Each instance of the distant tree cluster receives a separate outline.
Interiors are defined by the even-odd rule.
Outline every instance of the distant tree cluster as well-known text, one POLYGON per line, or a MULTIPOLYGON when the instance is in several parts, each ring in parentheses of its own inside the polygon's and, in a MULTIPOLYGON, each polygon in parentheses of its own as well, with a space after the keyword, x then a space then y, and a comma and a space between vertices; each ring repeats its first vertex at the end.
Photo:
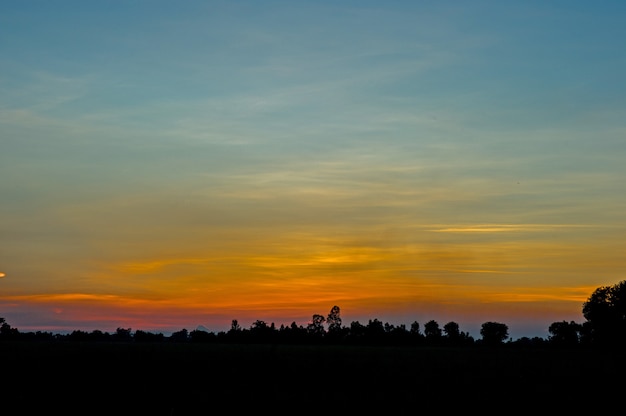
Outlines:
POLYGON ((97 341, 104 342, 214 342, 239 343, 339 344, 461 346, 465 346, 483 342, 490 345, 502 343, 508 338, 508 328, 505 324, 489 322, 484 324, 481 333, 483 339, 477 341, 466 332, 461 331, 457 322, 448 322, 442 328, 434 319, 426 322, 422 331, 419 323, 415 320, 408 329, 405 325, 395 325, 371 318, 365 325, 355 320, 348 325, 343 325, 339 306, 333 306, 327 315, 313 314, 310 322, 305 325, 299 325, 295 322, 278 327, 274 324, 259 320, 254 321, 249 328, 243 328, 236 319, 232 320, 230 329, 226 331, 214 332, 198 329, 191 331, 183 329, 168 336, 137 330, 133 332, 131 328, 119 328, 113 333, 103 332, 97 329, 91 332, 76 330, 64 335, 43 332, 29 333, 20 333, 16 328, 12 328, 1 317, 0 339, 18 339, 61 340, 81 342, 97 341))
POLYGON ((424 323, 423 327, 415 320, 410 326, 385 323, 377 319, 370 319, 366 325, 355 320, 348 325, 343 324, 340 308, 334 305, 327 315, 314 314, 307 325, 299 325, 294 322, 287 326, 282 323, 279 328, 274 324, 259 320, 254 321, 249 328, 242 328, 236 319, 232 320, 230 330, 214 332, 198 329, 190 331, 183 329, 166 336, 161 333, 155 333, 139 330, 133 332, 131 328, 117 328, 114 334, 97 330, 89 332, 76 330, 64 335, 47 332, 22 333, 8 324, 4 318, 0 317, 0 341, 17 340, 54 340, 84 342, 193 342, 254 343, 331 344, 362 345, 407 345, 460 347, 478 345, 495 347, 503 345, 572 347, 581 346, 626 346, 626 280, 611 286, 603 286, 596 289, 583 305, 582 312, 586 321, 581 323, 563 321, 552 323, 548 329, 549 335, 547 339, 539 337, 514 339, 509 338, 508 326, 504 323, 488 321, 482 324, 480 331, 481 338, 476 340, 466 332, 461 331, 459 325, 454 320, 441 326, 434 319, 424 323))
MULTIPOLYGON (((132 332, 131 328, 119 328, 113 333, 96 330, 90 332, 75 330, 68 334, 62 335, 45 332, 21 333, 0 318, 0 340, 61 340, 73 342, 213 342, 244 344, 249 343, 315 344, 378 345, 402 345, 447 346, 453 347, 479 345, 497 346, 509 339, 507 324, 493 322, 487 322, 482 325, 481 332, 482 339, 476 340, 466 332, 461 331, 458 323, 450 321, 441 327, 434 319, 425 323, 422 332, 420 324, 415 320, 408 329, 405 324, 395 325, 371 318, 365 325, 355 320, 346 326, 342 324, 341 312, 339 306, 333 306, 327 316, 314 314, 307 325, 299 325, 294 322, 278 327, 274 324, 259 320, 254 321, 249 328, 242 328, 236 319, 232 320, 230 329, 226 331, 214 332, 198 329, 191 331, 183 329, 166 336, 161 333, 153 333, 140 330, 132 332)), ((544 340, 538 339, 534 343, 544 340)))
POLYGON ((470 345, 475 342, 471 336, 459 330, 458 324, 451 322, 445 325, 443 332, 436 321, 427 322, 422 334, 419 323, 415 322, 408 328, 404 325, 395 325, 383 322, 377 319, 370 319, 366 325, 355 320, 346 326, 342 325, 339 306, 334 306, 326 317, 315 313, 308 325, 299 325, 294 322, 287 326, 283 325, 277 328, 274 323, 268 324, 264 321, 260 320, 255 321, 249 329, 241 328, 237 320, 233 320, 229 331, 214 334, 201 331, 193 331, 189 334, 191 341, 204 341, 209 340, 233 342, 292 343, 323 344, 358 344, 381 345, 385 344, 400 345, 446 345, 453 346, 470 345))

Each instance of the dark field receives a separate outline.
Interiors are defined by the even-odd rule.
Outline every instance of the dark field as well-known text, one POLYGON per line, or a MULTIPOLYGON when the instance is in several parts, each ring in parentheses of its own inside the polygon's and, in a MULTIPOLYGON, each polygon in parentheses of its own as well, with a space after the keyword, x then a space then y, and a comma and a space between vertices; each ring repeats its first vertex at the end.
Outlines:
POLYGON ((1 409, 15 409, 1 414, 99 414, 170 415, 211 414, 381 414, 385 415, 449 413, 518 414, 559 414, 604 413, 604 408, 622 407, 626 393, 626 352, 612 351, 503 348, 490 349, 478 347, 455 348, 204 344, 184 343, 118 343, 0 342, 2 373, 0 395, 3 402, 1 409))

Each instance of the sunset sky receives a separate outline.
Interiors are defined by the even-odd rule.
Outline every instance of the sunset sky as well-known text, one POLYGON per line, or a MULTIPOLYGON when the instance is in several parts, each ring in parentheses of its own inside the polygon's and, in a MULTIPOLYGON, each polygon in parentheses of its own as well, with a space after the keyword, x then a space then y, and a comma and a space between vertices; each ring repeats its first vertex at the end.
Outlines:
POLYGON ((549 324, 562 320, 583 322, 582 304, 596 288, 626 280, 626 2, 616 1, 38 1, 4 1, 0 6, 0 316, 20 331, 114 330, 119 327, 166 333, 203 326, 215 331, 228 330, 234 318, 245 328, 258 319, 279 324, 308 324, 313 314, 325 315, 338 304, 345 325, 376 319, 395 324, 453 321, 479 339, 480 324, 490 320, 508 324, 511 337, 547 336, 549 324))

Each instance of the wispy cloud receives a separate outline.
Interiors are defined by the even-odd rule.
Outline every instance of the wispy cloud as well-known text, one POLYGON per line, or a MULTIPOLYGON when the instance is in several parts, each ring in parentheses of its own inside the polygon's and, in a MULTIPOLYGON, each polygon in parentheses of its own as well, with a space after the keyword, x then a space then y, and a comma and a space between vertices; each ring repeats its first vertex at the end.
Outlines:
POLYGON ((3 296, 2 299, 12 301, 24 301, 36 303, 75 302, 122 302, 125 298, 119 295, 107 294, 83 293, 51 293, 47 294, 39 294, 21 295, 3 296))
POLYGON ((541 232, 572 229, 599 228, 599 225, 571 224, 482 224, 480 225, 455 225, 443 226, 440 228, 436 228, 428 229, 428 231, 442 233, 502 233, 525 232, 541 232))
POLYGON ((482 302, 515 303, 520 302, 525 303, 540 302, 574 302, 582 306, 582 303, 587 300, 596 287, 590 286, 583 286, 579 287, 545 287, 541 288, 533 287, 521 287, 499 293, 496 291, 485 291, 480 298, 482 302))
POLYGON ((170 259, 162 259, 140 262, 126 262, 114 267, 114 269, 122 273, 137 274, 141 274, 159 272, 168 267, 172 267, 190 265, 206 265, 211 263, 211 259, 197 258, 172 258, 170 259))

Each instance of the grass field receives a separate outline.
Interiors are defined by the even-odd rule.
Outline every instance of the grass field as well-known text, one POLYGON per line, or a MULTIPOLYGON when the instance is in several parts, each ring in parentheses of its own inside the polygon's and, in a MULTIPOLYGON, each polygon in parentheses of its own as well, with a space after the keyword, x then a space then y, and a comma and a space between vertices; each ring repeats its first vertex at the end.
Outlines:
POLYGON ((612 351, 503 348, 490 349, 477 347, 455 348, 205 344, 183 343, 118 343, 0 342, 2 362, 1 396, 5 403, 11 403, 16 412, 3 414, 123 414, 146 415, 231 414, 349 415, 358 414, 406 415, 444 413, 520 414, 573 413, 587 409, 603 409, 607 400, 621 401, 625 393, 626 352, 612 351))

